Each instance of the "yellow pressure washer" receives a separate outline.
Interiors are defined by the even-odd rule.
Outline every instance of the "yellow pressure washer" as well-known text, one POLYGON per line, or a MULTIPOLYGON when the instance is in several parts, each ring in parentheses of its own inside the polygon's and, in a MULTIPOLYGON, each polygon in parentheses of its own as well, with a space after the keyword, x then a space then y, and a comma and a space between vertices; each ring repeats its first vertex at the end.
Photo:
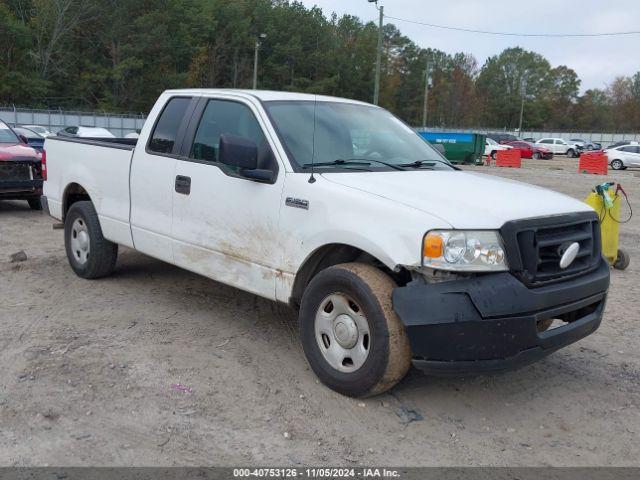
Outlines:
POLYGON ((623 248, 619 247, 619 225, 626 223, 631 219, 633 213, 626 193, 621 185, 614 182, 608 182, 596 186, 592 191, 585 201, 589 205, 598 213, 601 227, 602 249, 603 255, 615 269, 623 270, 629 266, 630 260, 630 254, 623 248), (624 198, 629 209, 629 216, 624 220, 620 220, 622 198, 624 198), (615 185, 616 188, 612 195, 612 190, 615 185))

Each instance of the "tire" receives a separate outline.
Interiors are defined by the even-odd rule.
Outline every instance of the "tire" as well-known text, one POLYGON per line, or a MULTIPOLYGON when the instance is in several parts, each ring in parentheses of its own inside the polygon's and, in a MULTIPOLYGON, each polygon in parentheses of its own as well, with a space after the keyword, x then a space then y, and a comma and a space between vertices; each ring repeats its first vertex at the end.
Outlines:
POLYGON ((594 150, 594 146, 592 145, 588 145, 587 148, 588 151, 590 151, 594 150))
POLYGON ((497 153, 496 151, 492 151, 490 155, 492 160, 496 161, 495 160, 497 159, 497 153))
POLYGON ((72 269, 79 277, 87 279, 95 279, 107 276, 113 272, 117 258, 118 245, 106 240, 103 236, 98 217, 93 204, 89 201, 80 201, 71 205, 66 215, 64 228, 65 246, 69 263, 72 269))
POLYGON ((542 157, 541 156, 539 152, 534 152, 532 156, 533 159, 538 160, 542 157))
POLYGON ((617 253, 617 258, 613 265, 614 268, 620 270, 625 270, 629 266, 630 262, 630 256, 628 252, 624 249, 620 248, 617 253))
POLYGON ((612 169, 615 170, 622 170, 624 167, 624 165, 622 161, 618 159, 615 159, 610 162, 610 164, 612 169))
POLYGON ((30 208, 32 209, 30 210, 38 211, 42 210, 42 206, 41 197, 37 197, 33 198, 30 198, 27 200, 30 208))
POLYGON ((571 149, 567 150, 566 154, 568 158, 575 158, 576 154, 576 153, 574 149, 571 149))
POLYGON ((336 392, 352 397, 366 397, 376 395, 390 389, 405 376, 411 364, 411 353, 408 339, 403 325, 392 307, 392 292, 396 285, 391 278, 375 267, 359 263, 348 263, 330 267, 317 274, 304 292, 299 313, 300 339, 307 359, 312 369, 323 383, 336 392), (351 338, 356 338, 354 345, 349 351, 349 344, 341 343, 338 328, 340 322, 335 321, 344 316, 357 327, 351 338), (336 348, 339 353, 332 356, 339 361, 331 363, 332 353, 336 348), (321 333, 327 325, 332 333, 321 333), (368 329, 368 336, 362 334, 367 330, 362 328, 363 322, 368 329), (362 361, 362 351, 366 351, 366 357, 362 361), (336 312, 348 312, 338 316, 336 312), (360 359, 351 353, 356 353, 360 359))

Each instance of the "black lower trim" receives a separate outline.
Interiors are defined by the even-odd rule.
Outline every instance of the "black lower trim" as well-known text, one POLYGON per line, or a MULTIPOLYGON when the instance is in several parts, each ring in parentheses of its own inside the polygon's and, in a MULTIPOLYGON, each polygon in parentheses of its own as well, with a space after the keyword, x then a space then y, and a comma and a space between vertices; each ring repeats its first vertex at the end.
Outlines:
POLYGON ((48 204, 48 200, 46 196, 44 195, 43 195, 39 198, 41 198, 41 202, 43 211, 46 215, 51 216, 50 209, 48 204))
POLYGON ((432 373, 463 373, 502 370, 528 364, 580 339, 594 332, 600 325, 609 283, 609 265, 603 260, 596 270, 583 276, 540 288, 530 289, 509 273, 483 275, 470 279, 432 284, 412 284, 394 289, 393 306, 405 326, 411 346, 414 363, 417 367, 432 373), (566 322, 563 326, 539 333, 539 325, 548 319, 559 319, 566 322))

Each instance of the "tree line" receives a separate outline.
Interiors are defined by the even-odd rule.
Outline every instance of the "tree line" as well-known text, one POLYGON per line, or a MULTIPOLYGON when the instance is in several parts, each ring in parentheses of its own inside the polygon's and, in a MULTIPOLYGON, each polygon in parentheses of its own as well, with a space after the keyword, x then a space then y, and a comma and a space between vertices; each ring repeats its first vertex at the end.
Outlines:
MULTIPOLYGON (((299 2, 282 0, 0 0, 0 103, 36 108, 68 108, 126 112, 147 112, 160 92, 169 88, 200 87, 252 87, 254 45, 259 35, 266 34, 260 46, 259 88, 296 91, 340 96, 367 101, 372 100, 378 30, 375 24, 350 15, 325 15, 320 8, 308 8, 299 2)), ((426 71, 429 63, 433 83, 429 94, 428 125, 453 128, 476 127, 515 128, 518 124, 522 97, 525 103, 523 129, 609 131, 637 130, 640 125, 640 74, 616 77, 606 89, 590 89, 580 95, 580 78, 567 66, 552 67, 543 56, 517 47, 507 49, 480 65, 473 55, 461 52, 452 55, 438 50, 420 47, 393 25, 385 24, 380 103, 412 125, 421 125, 426 71)))

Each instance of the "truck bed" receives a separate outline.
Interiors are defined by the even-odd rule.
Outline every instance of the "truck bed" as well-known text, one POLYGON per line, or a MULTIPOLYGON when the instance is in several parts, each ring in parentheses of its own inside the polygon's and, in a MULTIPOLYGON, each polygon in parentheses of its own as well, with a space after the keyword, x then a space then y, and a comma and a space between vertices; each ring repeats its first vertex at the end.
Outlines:
POLYGON ((45 140, 45 149, 47 157, 47 166, 50 173, 44 187, 44 193, 47 197, 50 213, 54 217, 62 220, 64 215, 64 202, 66 190, 80 184, 90 195, 99 217, 105 238, 117 243, 129 246, 133 245, 129 223, 130 203, 129 178, 132 154, 138 139, 110 138, 74 138, 51 136, 45 140))

